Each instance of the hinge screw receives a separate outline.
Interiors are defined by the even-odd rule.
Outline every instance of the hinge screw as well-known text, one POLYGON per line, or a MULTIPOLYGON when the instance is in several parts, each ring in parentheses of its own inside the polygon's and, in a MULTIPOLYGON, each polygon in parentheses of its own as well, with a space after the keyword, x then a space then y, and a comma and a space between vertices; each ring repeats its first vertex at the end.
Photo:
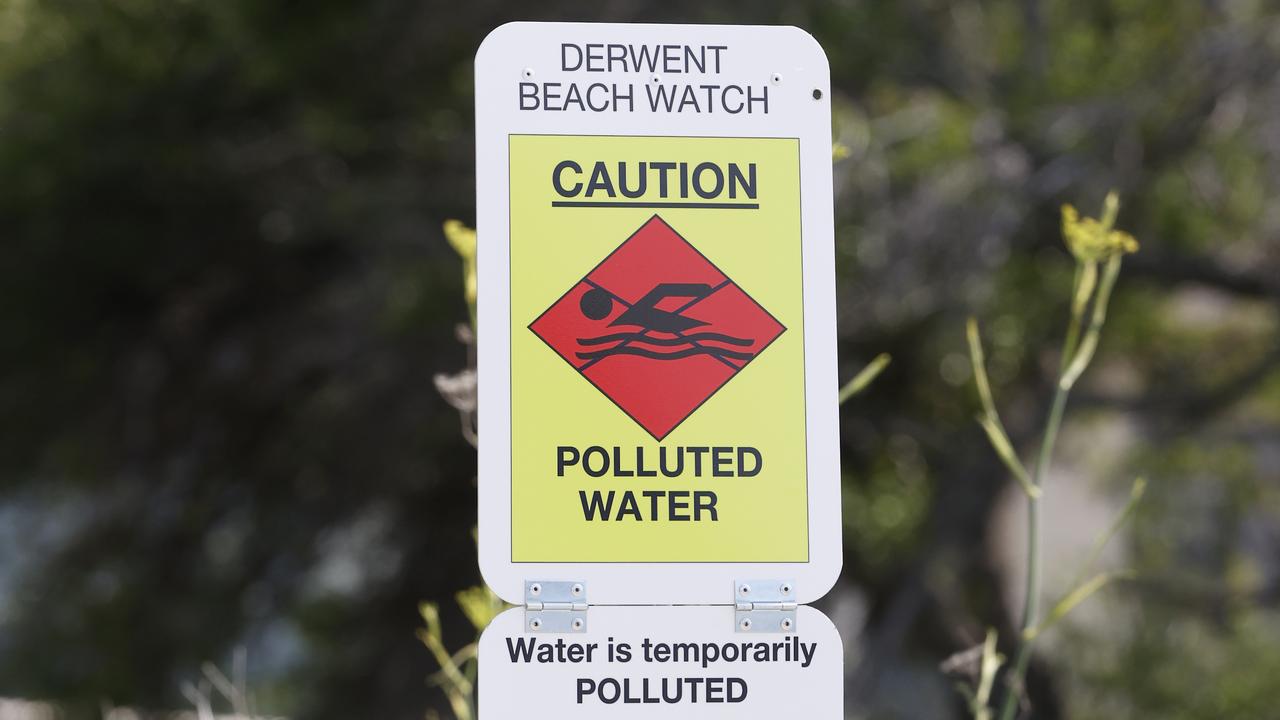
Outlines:
POLYGON ((750 629, 752 625, 752 621, 748 618, 744 618, 740 624, 741 629, 745 631, 750 629))
POLYGON ((529 625, 532 630, 537 630, 541 628, 542 624, 542 620, 536 617, 530 620, 529 625))
POLYGON ((575 596, 579 596, 583 593, 584 587, 580 584, 576 584, 572 586, 571 592, 575 596))
POLYGON ((744 596, 750 594, 750 586, 744 583, 740 588, 739 592, 744 596))
POLYGON ((789 618, 784 618, 782 621, 782 630, 790 630, 793 624, 792 620, 789 618))
POLYGON ((535 584, 530 585, 529 590, 530 594, 535 595, 539 595, 541 591, 541 585, 537 583, 533 583, 535 584))
POLYGON ((581 630, 584 625, 583 621, 580 619, 574 619, 572 623, 573 630, 581 630))

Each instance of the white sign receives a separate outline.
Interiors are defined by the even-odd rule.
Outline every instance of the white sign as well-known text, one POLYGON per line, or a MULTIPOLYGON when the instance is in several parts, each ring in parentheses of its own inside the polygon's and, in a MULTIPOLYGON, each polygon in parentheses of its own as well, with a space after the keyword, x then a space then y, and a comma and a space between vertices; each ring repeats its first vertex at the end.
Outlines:
POLYGON ((831 720, 843 717, 843 651, 837 630, 821 612, 801 606, 795 634, 735 634, 733 607, 620 606, 591 608, 589 630, 586 634, 544 635, 524 633, 522 608, 508 610, 493 621, 480 640, 479 712, 485 718, 579 718, 595 720, 618 718, 708 719, 721 718, 797 718, 831 720))
POLYGON ((800 604, 819 598, 834 584, 841 562, 829 69, 823 51, 810 35, 791 27, 513 23, 491 32, 476 57, 479 386, 479 538, 482 575, 503 600, 520 604, 526 579, 584 581, 592 604, 729 603, 734 579, 759 577, 793 579, 800 604))

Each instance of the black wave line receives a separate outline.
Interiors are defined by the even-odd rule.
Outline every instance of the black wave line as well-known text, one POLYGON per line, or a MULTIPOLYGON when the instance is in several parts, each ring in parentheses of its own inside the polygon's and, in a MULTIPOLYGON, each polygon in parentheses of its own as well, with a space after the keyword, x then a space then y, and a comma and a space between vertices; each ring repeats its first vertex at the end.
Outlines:
MULTIPOLYGON (((700 302, 712 296, 723 288, 729 285, 732 282, 727 278, 717 285, 706 295, 699 297, 693 298, 673 311, 674 314, 678 315, 700 302)), ((583 372, 604 358, 599 357, 589 361, 578 368, 578 372, 583 372)), ((647 329, 638 334, 645 335, 648 331, 647 329)), ((623 341, 619 347, 627 344, 627 341, 623 341)), ((590 283, 594 285, 595 283, 584 277, 590 283)), ((721 357, 721 361, 731 365, 721 357)), ((627 304, 628 308, 632 305, 627 304)))
POLYGON ((697 355, 708 355, 718 358, 729 358, 741 360, 751 360, 755 354, 710 347, 700 346, 668 353, 661 353, 638 347, 620 345, 615 347, 597 351, 576 353, 577 357, 586 360, 596 360, 618 354, 633 355, 660 360, 674 360, 697 355))
POLYGON ((717 342, 734 345, 749 346, 755 341, 751 339, 740 338, 724 334, 711 332, 698 333, 674 338, 654 338, 638 332, 634 333, 617 333, 589 338, 577 338, 578 345, 595 345, 618 341, 641 342, 647 344, 663 346, 671 346, 691 344, 697 341, 717 342))

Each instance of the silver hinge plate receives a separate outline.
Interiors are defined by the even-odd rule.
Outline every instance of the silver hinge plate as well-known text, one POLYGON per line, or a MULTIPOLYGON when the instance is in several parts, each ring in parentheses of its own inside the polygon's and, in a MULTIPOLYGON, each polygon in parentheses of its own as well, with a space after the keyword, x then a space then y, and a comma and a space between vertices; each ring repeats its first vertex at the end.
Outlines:
POLYGON ((794 580, 740 580, 734 582, 735 626, 737 633, 796 633, 797 604, 794 580))
POLYGON ((587 616, 586 583, 579 581, 525 581, 525 631, 540 633, 585 633, 587 628, 587 616))

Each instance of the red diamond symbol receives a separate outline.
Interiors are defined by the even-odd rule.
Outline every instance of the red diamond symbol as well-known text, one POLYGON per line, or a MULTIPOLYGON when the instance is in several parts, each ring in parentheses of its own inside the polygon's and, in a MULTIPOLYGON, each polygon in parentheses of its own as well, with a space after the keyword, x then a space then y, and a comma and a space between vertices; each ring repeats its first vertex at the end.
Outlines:
POLYGON ((785 327, 656 214, 530 324, 529 329, 657 440, 662 440, 783 333, 785 327))

